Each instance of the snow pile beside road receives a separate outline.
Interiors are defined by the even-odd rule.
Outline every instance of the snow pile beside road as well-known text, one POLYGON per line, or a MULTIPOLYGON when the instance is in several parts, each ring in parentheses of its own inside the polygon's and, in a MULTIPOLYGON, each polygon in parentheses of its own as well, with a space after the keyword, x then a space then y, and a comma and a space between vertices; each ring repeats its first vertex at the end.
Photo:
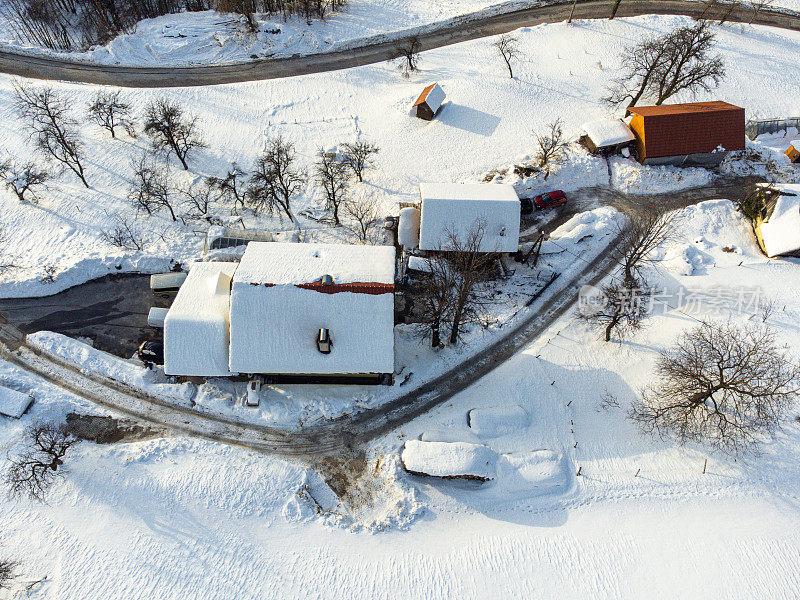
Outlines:
POLYGON ((497 453, 483 445, 460 442, 427 442, 416 440, 407 440, 403 448, 401 458, 404 468, 411 473, 443 478, 459 478, 486 481, 494 479, 496 474, 497 453))
POLYGON ((31 346, 78 368, 82 373, 92 376, 98 376, 122 383, 135 389, 167 398, 185 405, 190 400, 194 388, 189 384, 172 384, 155 372, 96 349, 79 341, 57 333, 42 331, 27 335, 26 339, 31 346))
POLYGON ((626 194, 655 194, 666 193, 709 184, 714 178, 714 174, 707 169, 665 166, 644 166, 633 160, 615 156, 608 159, 611 166, 613 187, 626 194))
MULTIPOLYGON (((579 254, 596 255, 601 241, 618 232, 624 223, 626 218, 622 213, 611 207, 602 207, 597 209, 577 214, 553 231, 548 239, 542 242, 541 255, 567 253, 567 259, 572 264, 574 258, 581 258, 579 254)), ((590 256, 585 256, 583 260, 590 260, 590 256)))

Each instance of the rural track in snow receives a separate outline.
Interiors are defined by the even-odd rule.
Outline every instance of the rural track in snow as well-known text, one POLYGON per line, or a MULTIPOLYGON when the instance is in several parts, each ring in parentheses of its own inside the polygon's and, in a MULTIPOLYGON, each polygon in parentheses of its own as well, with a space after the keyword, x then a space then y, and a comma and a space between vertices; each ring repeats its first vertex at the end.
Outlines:
MULTIPOLYGON (((331 71, 382 62, 397 57, 398 43, 412 36, 419 37, 422 51, 512 31, 521 27, 566 21, 572 9, 572 2, 564 1, 556 3, 493 14, 486 10, 456 17, 440 23, 352 42, 356 46, 332 52, 254 60, 245 62, 190 66, 147 67, 107 65, 5 50, 0 50, 0 72, 37 79, 54 80, 143 88, 203 86, 281 78, 331 71)), ((725 3, 717 4, 706 12, 706 3, 699 0, 623 0, 617 14, 618 18, 652 14, 677 15, 733 22, 748 23, 800 31, 800 13, 763 7, 757 14, 752 6, 725 3)), ((608 0, 579 0, 575 6, 573 19, 604 19, 609 17, 612 2, 608 0)))

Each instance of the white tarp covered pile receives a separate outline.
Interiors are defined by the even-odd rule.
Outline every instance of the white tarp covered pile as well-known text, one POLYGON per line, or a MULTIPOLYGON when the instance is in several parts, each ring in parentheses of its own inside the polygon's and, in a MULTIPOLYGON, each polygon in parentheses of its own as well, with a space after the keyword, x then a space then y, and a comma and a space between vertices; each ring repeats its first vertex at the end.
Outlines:
POLYGON ((512 185, 502 184, 470 184, 424 183, 420 185, 421 211, 419 246, 420 250, 446 250, 450 239, 453 234, 463 243, 472 229, 480 222, 483 226, 480 252, 517 252, 519 245, 520 213, 520 201, 512 185))
POLYGON ((389 246, 364 246, 325 244, 253 243, 248 246, 233 280, 231 298, 231 318, 230 369, 240 373, 302 374, 343 374, 392 373, 394 369, 394 295, 395 249, 389 246), (319 351, 316 341, 320 329, 328 329, 332 342, 332 351, 328 355, 319 351), (330 277, 330 285, 323 285, 324 276, 330 277))
POLYGON ((475 479, 483 481, 494 479, 496 475, 496 464, 499 456, 495 451, 484 445, 464 442, 431 442, 415 440, 407 440, 404 445, 401 456, 402 463, 407 471, 413 473, 445 478, 454 478, 475 479))
POLYGON ((0 415, 16 418, 20 418, 33 402, 33 398, 28 394, 2 386, 0 386, 0 415))

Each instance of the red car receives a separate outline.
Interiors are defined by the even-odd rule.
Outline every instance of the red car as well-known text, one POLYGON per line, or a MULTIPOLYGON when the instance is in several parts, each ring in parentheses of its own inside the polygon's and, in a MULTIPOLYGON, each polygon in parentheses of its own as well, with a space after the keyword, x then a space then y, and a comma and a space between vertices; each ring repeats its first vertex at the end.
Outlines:
POLYGON ((537 209, 542 209, 565 204, 567 200, 566 196, 563 191, 557 190, 537 196, 532 200, 537 209))

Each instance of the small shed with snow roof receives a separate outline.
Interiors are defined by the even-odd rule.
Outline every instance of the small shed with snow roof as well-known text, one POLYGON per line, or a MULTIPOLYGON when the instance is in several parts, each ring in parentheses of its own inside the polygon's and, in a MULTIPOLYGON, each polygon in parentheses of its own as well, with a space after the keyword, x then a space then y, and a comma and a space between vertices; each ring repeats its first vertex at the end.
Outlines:
POLYGON ((415 109, 417 117, 428 121, 432 120, 444 101, 445 97, 445 93, 438 83, 434 83, 424 88, 422 92, 413 105, 415 109))
POLYGON ((582 127, 583 134, 578 141, 594 154, 610 154, 619 152, 624 148, 630 146, 635 137, 628 125, 619 119, 603 119, 585 123, 582 127))
POLYGON ((279 376, 365 376, 386 380, 394 372, 394 299, 395 249, 390 246, 278 243, 252 242, 248 246, 232 281, 230 308, 230 369, 241 374, 259 374, 279 376))

